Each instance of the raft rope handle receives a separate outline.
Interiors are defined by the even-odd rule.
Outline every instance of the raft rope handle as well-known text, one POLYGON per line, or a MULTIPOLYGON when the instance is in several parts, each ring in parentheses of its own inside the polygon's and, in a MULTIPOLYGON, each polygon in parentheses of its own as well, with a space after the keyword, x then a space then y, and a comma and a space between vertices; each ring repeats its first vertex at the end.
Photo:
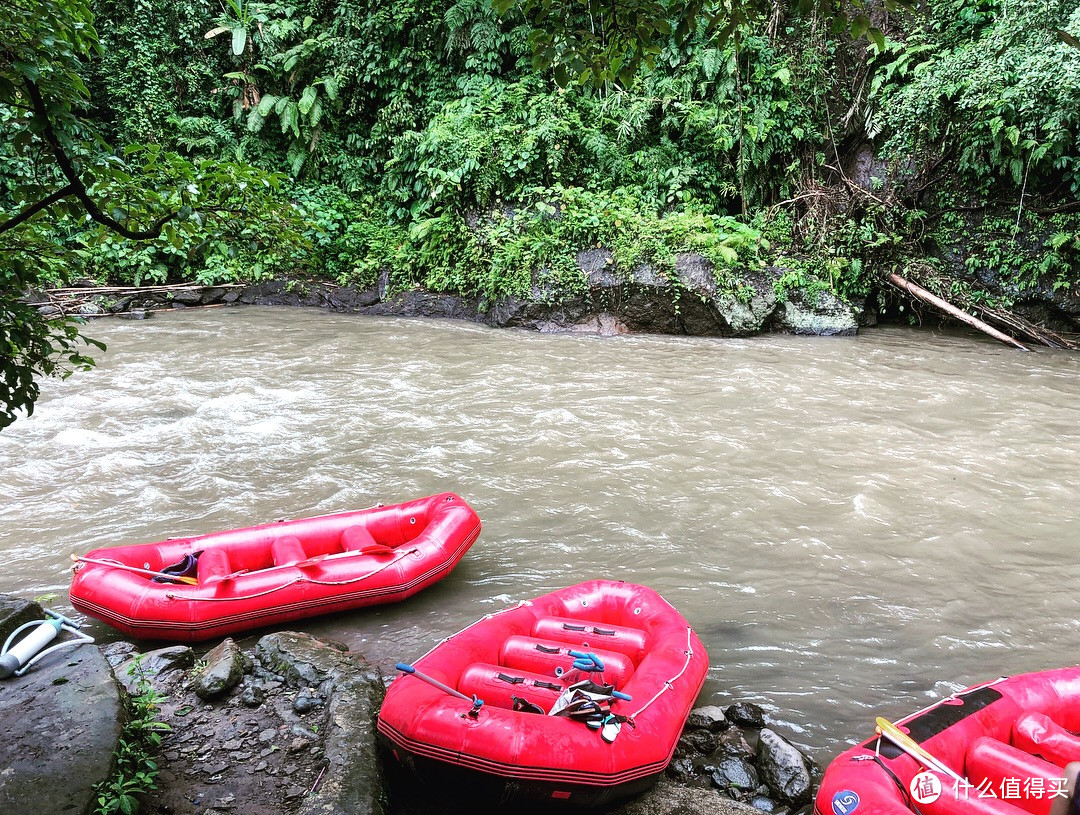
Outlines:
POLYGON ((691 642, 692 634, 692 628, 687 625, 687 648, 685 652, 686 658, 684 664, 677 674, 668 680, 665 681, 663 687, 636 712, 627 717, 631 724, 639 716, 664 693, 673 688, 673 684, 683 675, 688 668, 692 660, 694 655, 691 642))
MULTIPOLYGON (((364 575, 346 580, 338 581, 327 581, 301 576, 279 586, 258 593, 240 596, 228 597, 192 597, 184 596, 182 599, 206 602, 228 602, 253 599, 271 594, 301 583, 329 586, 342 586, 361 582, 388 568, 404 558, 419 551, 415 548, 402 553, 396 558, 383 564, 378 568, 364 575)), ((170 599, 177 599, 177 595, 170 593, 166 593, 166 597, 170 599)))

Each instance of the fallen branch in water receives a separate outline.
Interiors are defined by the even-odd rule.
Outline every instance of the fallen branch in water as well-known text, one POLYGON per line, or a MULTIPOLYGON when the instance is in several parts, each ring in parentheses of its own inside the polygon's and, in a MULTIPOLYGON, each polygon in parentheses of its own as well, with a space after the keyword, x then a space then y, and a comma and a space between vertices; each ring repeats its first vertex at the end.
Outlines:
POLYGON ((893 285, 914 297, 938 308, 951 316, 999 341, 1023 351, 1031 350, 1015 339, 962 310, 943 299, 894 272, 889 274, 888 281, 893 285))
POLYGON ((1048 347, 1074 350, 1078 347, 1076 342, 1067 338, 1061 334, 1041 326, 1036 325, 1014 313, 986 307, 979 307, 980 313, 989 320, 1033 341, 1048 347))
POLYGON ((146 292, 183 291, 210 289, 241 288, 247 285, 242 283, 227 283, 208 285, 189 283, 185 284, 145 286, 112 286, 55 288, 47 289, 43 292, 48 295, 59 294, 57 295, 78 294, 92 295, 101 294, 136 294, 146 292))

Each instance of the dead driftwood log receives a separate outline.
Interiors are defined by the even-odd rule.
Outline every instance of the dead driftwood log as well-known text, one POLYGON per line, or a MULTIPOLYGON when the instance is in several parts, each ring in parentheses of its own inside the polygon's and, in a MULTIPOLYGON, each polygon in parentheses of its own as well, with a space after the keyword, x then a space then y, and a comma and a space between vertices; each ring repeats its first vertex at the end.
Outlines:
POLYGON ((179 302, 187 308, 212 308, 224 305, 218 301, 226 290, 243 288, 245 284, 231 284, 209 285, 191 283, 183 284, 140 286, 81 286, 47 289, 37 292, 37 298, 45 298, 34 303, 38 307, 51 306, 60 314, 74 314, 84 318, 96 318, 119 315, 133 310, 147 314, 172 309, 171 301, 176 297, 189 293, 195 294, 195 303, 189 298, 179 302), (146 302, 136 309, 128 309, 128 303, 135 297, 142 297, 146 302), (216 293, 208 302, 200 302, 199 295, 208 291, 216 293))
POLYGON ((1030 351, 1030 349, 1014 338, 994 328, 988 324, 894 272, 889 274, 888 281, 893 285, 914 297, 936 307, 956 319, 1006 344, 1023 351, 1030 351))

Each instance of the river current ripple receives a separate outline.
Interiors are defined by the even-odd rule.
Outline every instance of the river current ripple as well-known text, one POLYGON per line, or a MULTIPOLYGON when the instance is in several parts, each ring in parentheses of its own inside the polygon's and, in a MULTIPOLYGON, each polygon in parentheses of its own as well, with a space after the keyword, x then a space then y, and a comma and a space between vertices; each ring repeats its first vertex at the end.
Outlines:
MULTIPOLYGON (((389 503, 451 489, 466 498, 485 520, 483 536, 449 578, 406 603, 314 620, 295 627, 342 640, 384 664, 417 657, 441 638, 504 604, 601 575, 647 584, 664 594, 698 629, 712 660, 704 698, 719 703, 745 698, 763 704, 783 732, 823 761, 872 730, 875 715, 899 717, 968 684, 1002 675, 1076 663, 1080 647, 1080 562, 1075 558, 1080 504, 1077 356, 1051 350, 1025 355, 970 336, 901 328, 874 329, 855 339, 763 338, 732 340, 639 336, 605 338, 498 331, 471 324, 354 317, 313 311, 253 307, 170 314, 145 323, 99 322, 86 330, 110 345, 97 370, 45 385, 37 411, 0 434, 0 590, 29 597, 54 592, 65 610, 71 552, 389 503)), ((118 636, 96 622, 89 629, 102 640, 118 636)))

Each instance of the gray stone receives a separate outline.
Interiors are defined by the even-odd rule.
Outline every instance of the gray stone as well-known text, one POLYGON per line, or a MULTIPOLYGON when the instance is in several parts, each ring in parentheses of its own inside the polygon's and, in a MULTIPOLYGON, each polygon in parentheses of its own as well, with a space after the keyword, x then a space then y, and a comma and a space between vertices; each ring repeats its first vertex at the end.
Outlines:
POLYGON ((144 309, 131 309, 131 310, 119 313, 117 317, 121 319, 136 320, 144 320, 153 317, 154 313, 151 311, 144 309))
POLYGON ((757 767, 762 779, 775 799, 789 806, 799 807, 810 800, 812 785, 808 766, 801 752, 782 737, 766 727, 760 731, 760 738, 757 751, 757 767))
POLYGON ((194 679, 192 689, 199 698, 205 700, 212 700, 231 690, 242 680, 246 664, 245 657, 231 638, 227 638, 205 655, 206 666, 194 679))
POLYGON ((748 802, 752 807, 761 811, 772 814, 784 808, 778 806, 772 799, 764 795, 755 795, 748 802))
POLYGON ((682 756, 674 759, 667 768, 667 774, 679 782, 685 782, 697 774, 697 770, 691 758, 687 756, 682 756))
POLYGON ((293 710, 299 714, 304 714, 323 706, 324 700, 319 696, 302 692, 296 696, 293 702, 293 710))
POLYGON ((695 707, 688 715, 686 726, 690 728, 697 728, 717 732, 729 728, 729 722, 722 707, 714 705, 695 707))
POLYGON ((288 685, 299 689, 318 685, 325 680, 342 674, 344 667, 341 649, 305 633, 293 632, 277 632, 261 637, 256 646, 256 657, 263 667, 281 676, 288 685))
POLYGON ((694 753, 709 754, 713 752, 717 749, 719 742, 717 735, 708 730, 698 729, 693 730, 686 730, 680 738, 678 744, 690 748, 688 752, 694 753))
POLYGON ((111 667, 115 668, 129 659, 138 651, 137 647, 132 643, 124 641, 118 641, 102 646, 101 650, 111 667))
POLYGON ((418 291, 403 292, 363 310, 366 314, 470 320, 479 320, 482 316, 479 306, 479 297, 463 297, 447 294, 418 291))
POLYGON ((77 313, 83 316, 101 316, 107 313, 105 309, 100 305, 96 303, 85 303, 80 305, 76 309, 77 313))
POLYGON ((43 620, 45 616, 43 608, 36 602, 13 596, 0 594, 0 645, 18 627, 27 623, 38 620, 43 620))
POLYGON ((228 290, 221 287, 207 287, 202 290, 200 294, 200 303, 206 305, 221 302, 228 290))
POLYGON ((718 751, 722 751, 726 755, 731 755, 749 758, 754 757, 756 753, 755 749, 751 746, 746 738, 746 734, 740 729, 736 727, 733 727, 728 730, 720 733, 718 751))
POLYGON ((170 670, 191 668, 194 663, 194 653, 190 647, 177 645, 143 653, 127 660, 113 670, 117 680, 130 692, 134 692, 142 679, 148 680, 170 670))
POLYGON ((750 791, 755 789, 760 783, 757 771, 747 760, 731 756, 723 759, 712 773, 713 784, 722 789, 733 788, 742 791, 750 791))
POLYGON ((636 285, 649 288, 670 288, 671 282, 666 275, 661 274, 650 264, 643 263, 635 267, 632 273, 632 282, 636 285))
POLYGON ((244 686, 241 692, 241 704, 252 709, 258 707, 265 701, 266 695, 266 691, 258 680, 248 678, 245 682, 244 686))
POLYGON ((339 660, 351 664, 347 676, 338 682, 330 702, 324 742, 326 769, 316 792, 304 799, 297 815, 383 815, 388 809, 381 762, 377 751, 374 722, 385 692, 381 677, 371 666, 339 653, 339 660))
POLYGON ((579 252, 576 256, 577 265, 585 276, 589 286, 593 288, 613 287, 619 285, 614 270, 614 258, 609 250, 602 248, 596 248, 579 252))
POLYGON ((701 255, 695 252, 689 252, 676 255, 675 262, 676 275, 681 283, 688 291, 711 299, 716 295, 717 289, 713 264, 701 255))
POLYGON ((614 809, 607 811, 606 815, 759 815, 758 811, 747 805, 733 800, 722 795, 714 789, 689 787, 675 783, 671 780, 661 779, 653 788, 627 803, 614 809))
POLYGON ((130 295, 118 298, 110 303, 108 310, 112 313, 116 314, 127 310, 133 300, 133 296, 130 295))
POLYGON ((760 728, 765 726, 764 710, 754 703, 744 701, 735 703, 727 707, 724 714, 733 723, 745 727, 760 728))
POLYGON ((360 290, 350 286, 334 290, 329 293, 329 304, 332 309, 340 311, 351 311, 364 307, 371 306, 379 302, 380 298, 378 289, 374 287, 360 290))
POLYGON ((745 286, 741 298, 730 292, 719 293, 715 299, 716 307, 730 326, 733 336, 747 336, 757 334, 765 330, 768 323, 776 311, 778 304, 773 282, 780 274, 780 270, 770 269, 763 272, 748 273, 744 275, 745 286))
POLYGON ((46 304, 35 307, 37 311, 41 316, 50 317, 57 316, 63 313, 62 309, 58 306, 54 304, 46 304))
POLYGON ((202 303, 202 291, 195 289, 179 289, 171 291, 171 299, 173 303, 177 303, 185 305, 198 305, 202 303))
POLYGON ((813 295, 800 291, 795 291, 788 300, 779 306, 773 316, 773 329, 803 335, 828 336, 855 336, 858 331, 858 320, 854 308, 829 291, 822 291, 813 295))
POLYGON ((95 785, 108 778, 124 718, 120 692, 107 662, 97 647, 85 643, 45 658, 25 675, 5 680, 0 698, 0 730, 5 736, 0 742, 0 811, 14 815, 51 815, 55 813, 83 813, 93 811, 95 785))

